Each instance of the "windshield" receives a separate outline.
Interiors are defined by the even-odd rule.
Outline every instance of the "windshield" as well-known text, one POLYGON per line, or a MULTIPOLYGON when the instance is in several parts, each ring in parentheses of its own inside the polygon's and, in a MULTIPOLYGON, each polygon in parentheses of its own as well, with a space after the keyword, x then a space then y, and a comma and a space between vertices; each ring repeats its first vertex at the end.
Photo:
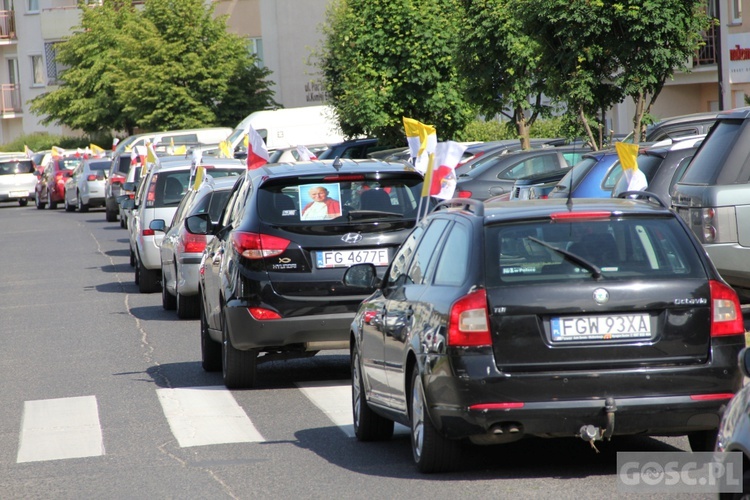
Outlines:
POLYGON ((735 182, 743 165, 740 161, 734 165, 728 164, 726 160, 741 133, 742 120, 721 120, 712 130, 706 138, 690 164, 680 182, 685 184, 706 185, 715 184, 720 174, 729 183, 735 182), (722 166, 726 168, 718 168, 722 166))

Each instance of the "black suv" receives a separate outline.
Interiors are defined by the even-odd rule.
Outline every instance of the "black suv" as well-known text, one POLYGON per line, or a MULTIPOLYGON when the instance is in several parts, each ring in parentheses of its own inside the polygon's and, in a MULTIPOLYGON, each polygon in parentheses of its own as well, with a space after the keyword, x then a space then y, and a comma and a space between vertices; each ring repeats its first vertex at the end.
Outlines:
POLYGON ((555 199, 483 204, 474 200, 449 200, 418 224, 396 254, 382 282, 370 264, 354 266, 345 272, 345 286, 375 292, 363 302, 351 327, 354 429, 359 440, 388 439, 396 421, 411 427, 413 458, 423 472, 448 470, 454 463, 464 437, 476 444, 502 444, 527 436, 548 437, 578 436, 591 444, 616 435, 688 435, 693 450, 712 450, 723 408, 743 383, 735 361, 745 341, 741 311, 736 293, 724 282, 687 226, 652 194, 640 192, 641 199, 555 199))
POLYGON ((212 224, 208 215, 197 215, 186 218, 187 231, 194 233, 215 235, 204 251, 199 276, 202 358, 204 370, 222 370, 225 385, 230 388, 246 388, 255 385, 257 363, 262 360, 311 355, 322 349, 344 349, 348 347, 350 325, 359 304, 365 297, 360 289, 353 289, 342 284, 343 273, 352 263, 369 262, 382 274, 397 248, 415 224, 423 177, 418 171, 401 163, 392 164, 374 160, 328 160, 293 164, 276 164, 249 171, 234 187, 218 225, 212 224))

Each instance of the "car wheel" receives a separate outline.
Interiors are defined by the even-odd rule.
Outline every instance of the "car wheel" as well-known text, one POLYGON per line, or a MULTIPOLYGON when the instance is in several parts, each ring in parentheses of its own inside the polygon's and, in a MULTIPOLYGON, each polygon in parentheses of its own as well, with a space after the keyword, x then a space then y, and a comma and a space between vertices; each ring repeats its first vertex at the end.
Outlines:
POLYGON ((118 215, 116 211, 113 211, 105 208, 105 217, 107 222, 116 222, 118 219, 117 215, 118 215))
POLYGON ((138 271, 138 284, 140 293, 152 293, 160 291, 160 272, 155 270, 150 270, 143 267, 142 263, 138 262, 136 268, 138 271))
POLYGON ((411 423, 411 441, 414 460, 419 471, 424 473, 443 472, 450 470, 454 467, 460 453, 459 442, 455 440, 450 440, 442 436, 433 425, 426 407, 423 385, 418 366, 415 365, 412 372, 411 383, 411 394, 409 411, 411 423))
POLYGON ((394 422, 379 415, 372 411, 367 403, 364 391, 363 377, 361 371, 360 357, 355 346, 351 354, 352 394, 353 418, 353 422, 356 438, 361 441, 372 441, 389 439, 393 435, 394 429, 394 422))
POLYGON ((185 296, 177 290, 176 299, 176 304, 177 314, 180 319, 196 319, 199 315, 199 295, 185 296))
POLYGON ((131 247, 130 252, 129 259, 129 263, 131 267, 135 267, 136 262, 135 258, 135 254, 131 247))
POLYGON ((161 280, 162 284, 162 293, 161 291, 162 299, 162 305, 165 310, 174 310, 176 306, 176 297, 169 292, 166 285, 166 281, 163 271, 161 280))
POLYGON ((254 387, 256 379, 256 373, 258 354, 255 350, 242 351, 234 348, 229 337, 226 319, 224 318, 222 322, 222 373, 225 386, 230 389, 241 389, 254 387))
POLYGON ((126 229, 127 227, 127 225, 126 220, 122 217, 121 216, 119 220, 120 226, 121 228, 126 229))
POLYGON ((222 369, 222 347, 221 343, 216 342, 209 336, 208 329, 208 325, 203 308, 202 306, 199 311, 200 319, 201 353, 202 353, 202 366, 205 372, 215 372, 222 369))
MULTIPOLYGON (((52 196, 48 191, 47 203, 48 209, 52 210, 57 209, 57 202, 56 202, 52 200, 52 196)), ((71 211, 71 209, 68 209, 66 204, 66 211, 71 211)))
MULTIPOLYGON (((74 206, 69 204, 68 201, 67 196, 65 196, 64 201, 64 210, 67 212, 71 212, 75 210, 74 206)), ((51 201, 50 204, 50 208, 55 208, 55 207, 51 201)))
POLYGON ((28 202, 28 198, 23 198, 18 200, 19 205, 23 207, 23 206, 27 206, 28 202))
POLYGON ((714 450, 718 433, 718 430, 708 430, 704 431, 697 431, 688 434, 688 438, 691 449, 694 452, 709 452, 714 450))
POLYGON ((35 196, 35 205, 37 209, 44 209, 46 205, 47 204, 41 201, 38 192, 35 196))
POLYGON ((87 212, 89 208, 89 205, 82 202, 82 200, 81 196, 79 192, 77 192, 77 208, 79 212, 87 212))

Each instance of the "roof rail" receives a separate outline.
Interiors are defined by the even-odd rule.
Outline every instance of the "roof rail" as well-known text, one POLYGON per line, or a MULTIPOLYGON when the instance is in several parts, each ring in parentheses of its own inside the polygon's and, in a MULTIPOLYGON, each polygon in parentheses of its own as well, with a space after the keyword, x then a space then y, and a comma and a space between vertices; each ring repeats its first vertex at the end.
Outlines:
POLYGON ((469 211, 480 217, 484 216, 484 204, 482 201, 466 198, 455 198, 443 201, 437 204, 433 211, 456 209, 465 210, 469 211))
POLYGON ((621 198, 627 198, 644 199, 649 202, 658 204, 664 208, 670 209, 669 208, 661 197, 656 194, 652 192, 646 191, 626 191, 621 193, 616 197, 621 198))

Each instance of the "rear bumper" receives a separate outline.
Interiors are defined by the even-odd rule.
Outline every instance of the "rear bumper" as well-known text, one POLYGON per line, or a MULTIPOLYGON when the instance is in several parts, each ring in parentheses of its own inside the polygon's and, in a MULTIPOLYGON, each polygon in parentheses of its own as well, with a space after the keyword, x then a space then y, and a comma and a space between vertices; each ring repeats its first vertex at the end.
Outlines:
MULTIPOLYGON (((248 303, 238 300, 230 300, 224 307, 224 311, 229 335, 233 347, 239 350, 260 349, 302 344, 321 343, 321 349, 330 344, 327 348, 344 348, 348 346, 350 325, 354 317, 354 312, 349 312, 303 316, 261 321, 254 318, 248 311, 248 303)), ((314 346, 308 346, 308 350, 319 350, 314 346)))
POLYGON ((202 254, 189 253, 191 254, 181 254, 177 257, 178 261, 177 267, 178 273, 177 277, 179 293, 184 296, 192 296, 198 294, 199 273, 202 254))
POLYGON ((432 421, 447 437, 456 438, 493 434, 497 429, 515 427, 517 436, 526 435, 546 437, 576 436, 585 424, 606 429, 610 418, 614 423, 612 435, 646 434, 651 435, 679 435, 694 431, 717 429, 723 412, 731 396, 742 387, 742 376, 737 367, 737 355, 744 344, 744 338, 716 340, 709 363, 689 366, 641 367, 631 369, 564 371, 532 373, 501 373, 496 369, 492 355, 439 356, 431 355, 423 365, 425 396, 432 421), (469 409, 475 405, 502 404, 517 404, 499 409, 469 409), (724 395, 713 399, 708 395, 724 395))

